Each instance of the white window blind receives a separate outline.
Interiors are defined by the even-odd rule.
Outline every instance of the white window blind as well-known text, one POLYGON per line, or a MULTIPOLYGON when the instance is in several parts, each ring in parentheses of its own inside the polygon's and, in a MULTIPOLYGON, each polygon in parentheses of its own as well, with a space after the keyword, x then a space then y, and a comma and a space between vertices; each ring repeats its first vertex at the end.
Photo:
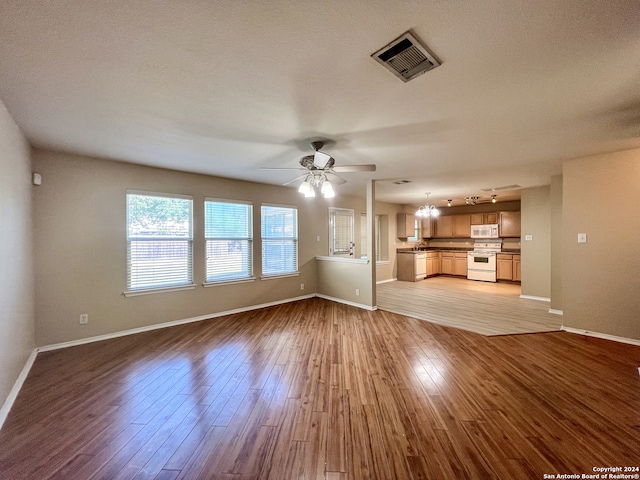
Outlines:
POLYGON ((354 210, 331 208, 329 209, 330 231, 330 255, 341 256, 348 256, 353 255, 354 239, 354 210))
POLYGON ((266 276, 292 273, 297 271, 297 250, 298 238, 297 209, 292 207, 283 207, 263 205, 261 209, 262 255, 262 274, 266 276))
POLYGON ((251 278, 253 274, 252 253, 253 236, 252 231, 252 205, 248 204, 222 200, 205 199, 205 230, 206 252, 206 281, 211 282, 237 280, 251 278))
POLYGON ((189 285, 193 283, 193 256, 192 197, 145 193, 127 193, 127 288, 131 291, 189 285))

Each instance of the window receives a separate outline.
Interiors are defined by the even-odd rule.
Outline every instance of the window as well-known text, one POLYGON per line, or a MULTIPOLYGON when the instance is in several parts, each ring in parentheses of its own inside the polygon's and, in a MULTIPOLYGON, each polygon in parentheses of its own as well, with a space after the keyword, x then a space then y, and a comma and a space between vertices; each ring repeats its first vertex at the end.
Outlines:
POLYGON ((127 193, 127 289, 131 291, 193 285, 193 242, 192 197, 150 193, 127 193))
MULTIPOLYGON (((374 215, 374 224, 375 236, 374 241, 376 256, 376 261, 381 260, 381 234, 380 236, 382 219, 381 215, 374 215)), ((366 218, 367 216, 364 212, 361 216, 360 224, 361 226, 361 250, 360 254, 363 258, 368 256, 367 253, 368 246, 367 241, 367 231, 366 218)))
POLYGON ((247 279, 252 278, 253 273, 252 260, 252 205, 238 202, 212 199, 205 199, 205 214, 206 282, 214 282, 247 279))
POLYGON ((329 208, 329 227, 330 241, 329 254, 332 256, 353 256, 353 250, 355 245, 353 241, 354 237, 354 211, 349 209, 329 208))
POLYGON ((292 207, 285 207, 262 205, 261 210, 262 252, 262 275, 268 276, 288 274, 297 272, 297 248, 298 238, 297 209, 292 207))
POLYGON ((414 221, 414 235, 407 238, 408 243, 409 242, 419 242, 421 238, 421 219, 417 217, 414 221))

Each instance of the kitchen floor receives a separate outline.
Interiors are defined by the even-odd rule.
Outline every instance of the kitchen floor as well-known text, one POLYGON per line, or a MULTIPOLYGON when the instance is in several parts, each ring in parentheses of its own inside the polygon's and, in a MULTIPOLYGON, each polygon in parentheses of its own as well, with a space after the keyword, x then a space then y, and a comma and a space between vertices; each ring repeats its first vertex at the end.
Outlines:
POLYGON ((377 305, 380 309, 446 326, 454 327, 488 336, 558 331, 562 325, 562 317, 549 313, 549 303, 541 301, 520 298, 521 287, 517 284, 496 283, 472 281, 461 278, 439 276, 418 282, 409 282, 395 281, 377 285, 377 305))

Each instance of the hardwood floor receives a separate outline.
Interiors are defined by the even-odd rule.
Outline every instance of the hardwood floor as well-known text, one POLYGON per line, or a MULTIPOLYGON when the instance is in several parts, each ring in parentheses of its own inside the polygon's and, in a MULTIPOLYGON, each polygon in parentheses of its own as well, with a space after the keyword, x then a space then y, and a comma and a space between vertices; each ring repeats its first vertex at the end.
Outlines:
POLYGON ((126 478, 309 479, 542 479, 544 474, 593 474, 593 467, 640 466, 640 347, 561 332, 526 335, 488 337, 378 310, 372 312, 316 298, 284 305, 40 354, 0 434, 0 479, 122 479, 126 478))
POLYGON ((560 331, 563 317, 549 313, 549 302, 520 298, 521 289, 519 284, 481 282, 453 277, 440 276, 417 282, 394 281, 377 285, 377 308, 443 325, 462 329, 484 335, 500 335, 560 331))

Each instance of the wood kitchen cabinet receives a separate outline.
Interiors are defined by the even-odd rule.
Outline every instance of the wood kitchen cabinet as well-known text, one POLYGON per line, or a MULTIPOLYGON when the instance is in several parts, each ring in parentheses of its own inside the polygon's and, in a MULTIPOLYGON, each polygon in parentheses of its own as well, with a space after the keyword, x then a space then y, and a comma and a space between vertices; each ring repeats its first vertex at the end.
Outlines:
POLYGON ((462 276, 467 277, 468 271, 467 257, 468 257, 466 252, 461 253, 457 252, 454 255, 454 275, 462 276))
POLYGON ((521 214, 518 210, 517 212, 500 212, 499 219, 499 236, 503 238, 508 237, 521 237, 521 214))
MULTIPOLYGON (((418 253, 411 252, 407 253, 398 253, 397 258, 397 279, 400 281, 409 281, 414 282, 422 280, 425 278, 426 264, 427 260, 426 258, 418 259, 418 253), (421 265, 418 264, 421 262, 426 262, 421 265), (422 274, 418 274, 420 270, 422 274)), ((424 252, 420 252, 424 256, 424 252)))
POLYGON ((433 217, 421 218, 421 232, 422 238, 432 238, 435 234, 435 222, 433 217))
POLYGON ((436 228, 435 237, 452 237, 452 216, 438 216, 435 222, 436 228))
POLYGON ((513 281, 521 282, 521 255, 513 255, 513 281))
POLYGON ((415 215, 411 214, 403 213, 397 213, 397 231, 396 236, 399 238, 404 238, 413 237, 415 234, 415 215))
POLYGON ((488 213, 474 213, 470 214, 471 225, 493 225, 498 224, 498 212, 490 212, 488 213))
POLYGON ((470 214, 460 214, 452 216, 452 237, 462 237, 469 238, 471 233, 471 229, 470 227, 471 223, 470 214))
POLYGON ((467 276, 467 252, 441 252, 441 273, 447 275, 467 276))
POLYGON ((427 276, 433 276, 441 274, 440 267, 440 252, 427 252, 427 276))
POLYGON ((497 280, 513 280, 513 255, 507 254, 497 254, 496 259, 496 276, 497 280))

